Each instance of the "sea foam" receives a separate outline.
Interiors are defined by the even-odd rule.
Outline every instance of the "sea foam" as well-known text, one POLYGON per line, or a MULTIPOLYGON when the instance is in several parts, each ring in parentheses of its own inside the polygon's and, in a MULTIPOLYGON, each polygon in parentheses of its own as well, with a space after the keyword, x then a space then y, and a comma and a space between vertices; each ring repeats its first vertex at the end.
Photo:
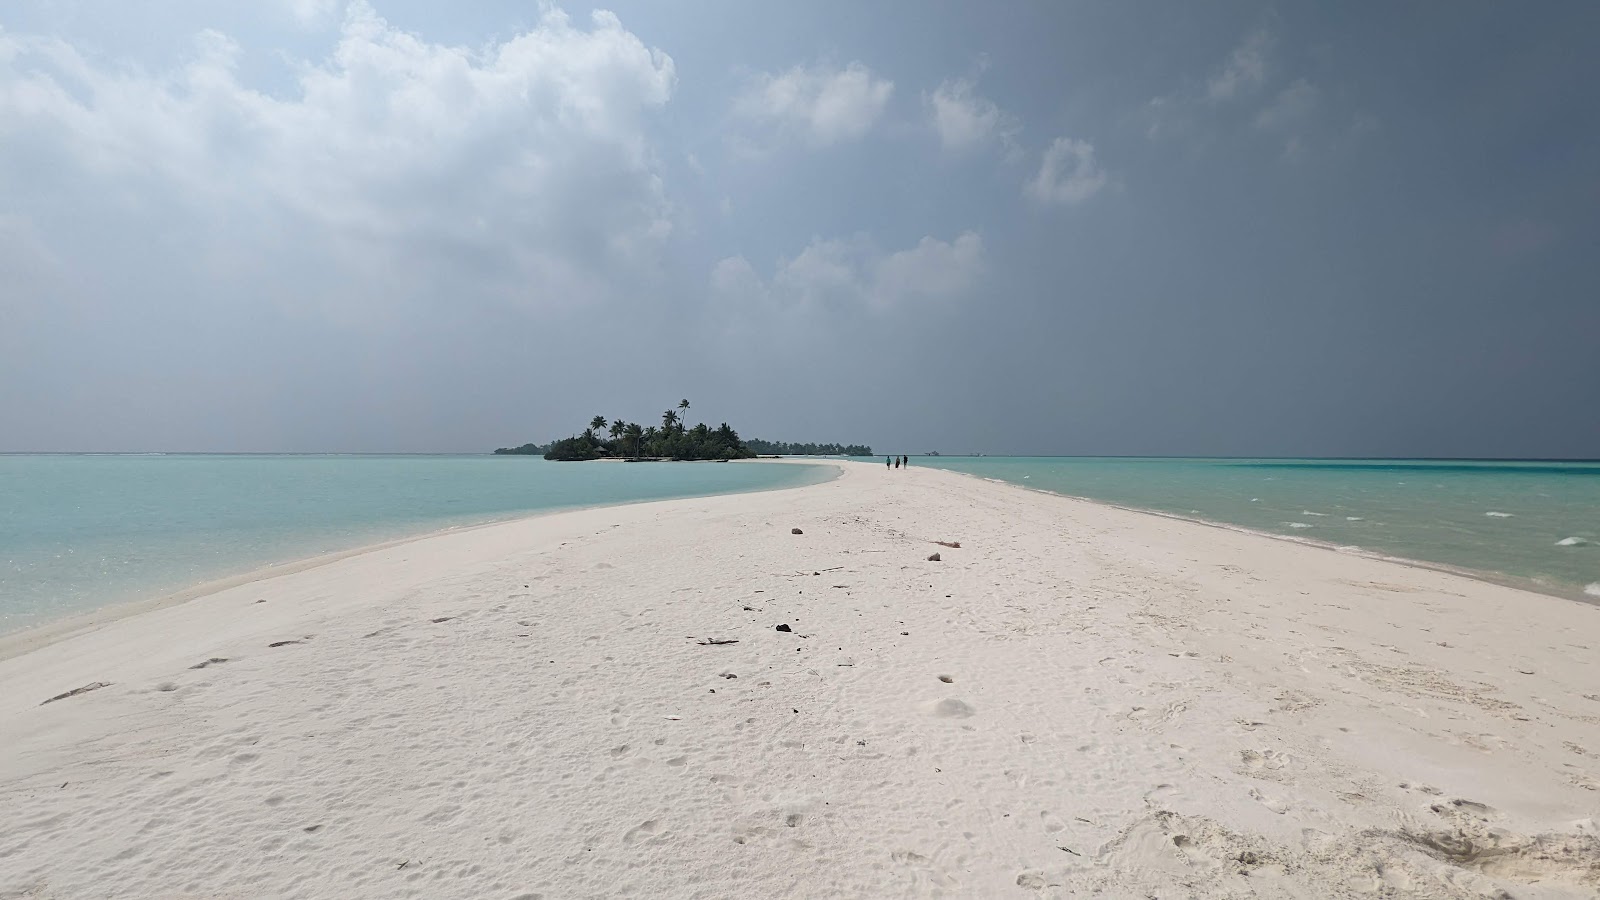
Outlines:
POLYGON ((1570 536, 1556 542, 1557 546, 1569 547, 1576 546, 1582 546, 1586 545, 1590 542, 1581 537, 1574 536, 1570 536))
POLYGON ((1600 597, 1600 582, 1596 582, 1586 585, 1584 590, 1585 594, 1591 596, 1600 597))
POLYGON ((1302 510, 1302 515, 1317 517, 1325 517, 1329 514, 1324 513, 1316 512, 1308 510, 1302 510))
POLYGON ((1304 529, 1313 527, 1311 524, 1298 522, 1288 522, 1284 524, 1291 528, 1300 529, 1304 529))
POLYGON ((1509 518, 1514 517, 1514 514, 1497 511, 1490 511, 1485 513, 1485 516, 1497 518, 1509 518))
POLYGON ((1345 521, 1355 522, 1359 521, 1363 521, 1363 517, 1355 516, 1347 516, 1345 521))

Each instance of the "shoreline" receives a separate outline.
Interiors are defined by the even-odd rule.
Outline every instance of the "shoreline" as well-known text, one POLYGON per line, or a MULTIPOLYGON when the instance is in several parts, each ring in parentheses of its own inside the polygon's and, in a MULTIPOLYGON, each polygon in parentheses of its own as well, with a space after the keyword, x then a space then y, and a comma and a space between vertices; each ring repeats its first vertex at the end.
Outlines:
POLYGON ((1132 513, 1144 514, 1331 551, 1342 554, 1415 568, 1439 572, 1512 589, 1592 605, 1600 606, 1600 595, 1587 594, 1585 586, 1575 585, 1566 589, 1531 578, 1393 555, 1355 545, 1341 544, 1311 537, 1276 533, 1212 519, 1151 508, 1130 506, 1096 498, 1022 485, 1009 481, 956 470, 932 467, 939 471, 1038 493, 1066 498, 1132 513))
POLYGON ((870 463, 803 487, 566 510, 415 539, 219 591, 77 633, 0 663, 0 793, 12 813, 0 827, 0 896, 201 896, 363 897, 1038 896, 1358 896, 1578 898, 1600 889, 1600 693, 1600 608, 1451 574, 1195 522, 927 468, 881 477, 870 463))
MULTIPOLYGON (((453 525, 331 552, 268 564, 184 587, 50 619, 14 631, 0 633, 0 662, 128 617, 180 605, 209 594, 331 564, 347 558, 441 536, 572 512, 696 498, 683 497, 562 507, 463 525, 453 525)), ((1207 518, 1144 507, 1130 506, 1092 497, 1023 485, 1001 479, 936 466, 919 468, 1130 513, 1183 522, 1416 569, 1437 572, 1510 589, 1600 607, 1600 597, 1588 595, 1580 585, 1568 590, 1522 577, 1387 554, 1380 551, 1301 536, 1280 534, 1207 518)), ((832 466, 842 475, 840 464, 857 464, 876 468, 866 458, 810 458, 771 456, 730 462, 774 462, 791 465, 832 466)), ((700 496, 730 496, 796 488, 763 489, 700 496)), ((594 462, 627 462, 635 460, 611 459, 594 462)))
MULTIPOLYGON (((691 499, 704 496, 729 496, 797 488, 781 487, 713 494, 560 507, 467 524, 451 525, 334 551, 272 563, 196 583, 174 591, 163 591, 41 621, 14 631, 0 633, 0 662, 16 657, 129 617, 176 606, 222 591, 329 565, 345 559, 433 538, 571 512, 691 499)), ((838 478, 836 474, 815 483, 820 484, 838 478)), ((828 464, 808 462, 809 465, 824 466, 828 464)))

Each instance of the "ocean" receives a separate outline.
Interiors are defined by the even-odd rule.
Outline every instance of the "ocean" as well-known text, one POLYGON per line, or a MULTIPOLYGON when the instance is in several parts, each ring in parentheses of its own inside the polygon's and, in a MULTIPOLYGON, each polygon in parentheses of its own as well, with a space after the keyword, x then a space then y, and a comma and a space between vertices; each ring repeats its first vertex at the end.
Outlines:
POLYGON ((913 464, 947 469, 1049 491, 1451 567, 1558 595, 1600 600, 1600 462, 1283 459, 1165 459, 1024 457, 917 457, 913 464))
POLYGON ((832 467, 742 463, 563 464, 535 458, 499 456, 175 455, 0 455, 0 633, 110 605, 165 594, 262 567, 451 527, 497 521, 546 510, 803 486, 833 477, 832 467))
MULTIPOLYGON (((472 525, 556 509, 799 486, 831 478, 829 467, 761 464, 565 464, 505 456, 176 455, 0 455, 0 634, 99 607, 165 594, 266 566, 456 526, 472 525)), ((1567 597, 1600 600, 1600 463, 1089 458, 918 457, 912 462, 1039 489, 1451 567, 1567 597)))

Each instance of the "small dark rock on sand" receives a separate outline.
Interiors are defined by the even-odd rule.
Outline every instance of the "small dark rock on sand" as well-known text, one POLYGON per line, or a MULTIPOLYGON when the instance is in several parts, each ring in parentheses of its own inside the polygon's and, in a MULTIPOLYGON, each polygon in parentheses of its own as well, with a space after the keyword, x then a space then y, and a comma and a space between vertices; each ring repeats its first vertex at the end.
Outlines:
POLYGON ((791 627, 787 624, 779 624, 774 629, 779 632, 790 633, 792 632, 791 627))
POLYGON ((791 534, 798 535, 803 534, 803 530, 799 528, 791 528, 791 534))
POLYGON ((928 561, 941 561, 941 557, 939 553, 936 552, 927 557, 928 561))

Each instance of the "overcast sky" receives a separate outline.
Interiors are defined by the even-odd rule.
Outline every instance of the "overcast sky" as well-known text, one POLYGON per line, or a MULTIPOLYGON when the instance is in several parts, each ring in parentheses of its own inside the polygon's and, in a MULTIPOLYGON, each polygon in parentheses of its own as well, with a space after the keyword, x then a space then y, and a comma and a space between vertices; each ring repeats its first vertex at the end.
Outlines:
POLYGON ((1600 4, 1572 3, 787 3, 440 4, 421 0, 8 0, 0 10, 0 450, 472 451, 569 434, 595 414, 650 421, 685 396, 699 417, 769 439, 869 442, 883 452, 1218 455, 1600 456, 1600 4))

